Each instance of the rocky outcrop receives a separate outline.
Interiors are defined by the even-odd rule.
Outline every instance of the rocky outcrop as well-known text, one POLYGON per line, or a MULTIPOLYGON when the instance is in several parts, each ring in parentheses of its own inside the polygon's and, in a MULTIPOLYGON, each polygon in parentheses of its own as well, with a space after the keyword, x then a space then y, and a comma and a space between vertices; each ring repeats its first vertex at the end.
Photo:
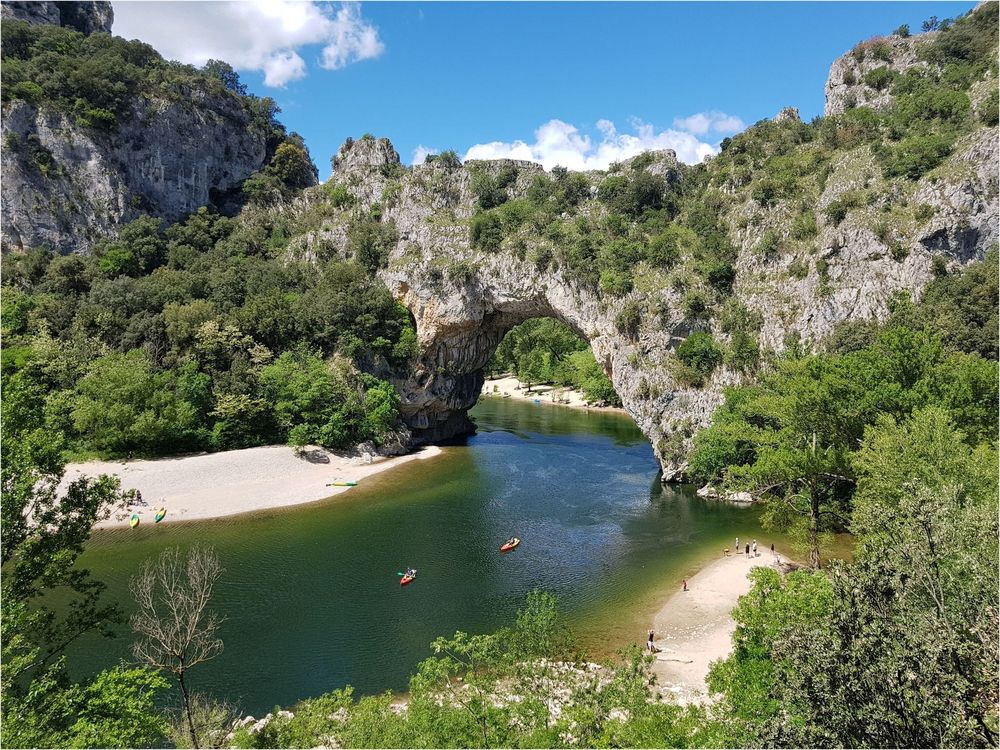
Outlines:
POLYGON ((913 37, 904 37, 895 35, 874 37, 858 44, 855 48, 836 59, 831 66, 825 88, 825 101, 824 114, 828 116, 842 113, 856 107, 868 107, 878 110, 888 109, 894 101, 889 78, 876 72, 885 69, 897 74, 916 67, 926 67, 927 63, 919 57, 919 46, 935 38, 936 31, 913 37))
MULTIPOLYGON (((741 373, 722 366, 703 387, 686 386, 676 377, 676 347, 695 330, 708 329, 720 340, 728 338, 716 318, 693 317, 685 308, 682 291, 658 275, 646 279, 636 290, 620 298, 602 295, 549 261, 555 244, 535 227, 525 227, 505 240, 501 249, 487 252, 470 244, 469 223, 476 211, 475 174, 517 173, 507 192, 511 201, 524 196, 535 179, 556 179, 533 163, 507 161, 456 163, 437 160, 405 170, 389 141, 367 138, 349 144, 338 154, 332 179, 354 195, 356 214, 369 216, 376 202, 383 221, 394 223, 399 236, 381 278, 413 315, 422 352, 409 374, 395 383, 402 400, 401 410, 416 443, 437 442, 473 429, 466 413, 480 395, 484 368, 507 331, 526 319, 545 316, 559 319, 589 341, 596 358, 609 375, 628 412, 651 441, 666 479, 680 477, 685 465, 685 447, 696 429, 705 425, 722 399, 722 387, 743 380, 741 373), (632 327, 621 325, 625 309, 639 310, 639 322, 632 327)), ((758 337, 764 350, 781 351, 791 335, 807 347, 819 344, 841 320, 884 318, 893 295, 902 289, 917 295, 931 277, 932 261, 938 254, 957 264, 981 257, 997 238, 996 132, 986 128, 967 137, 944 167, 916 183, 876 185, 879 172, 865 149, 839 156, 817 205, 819 226, 807 264, 796 254, 762 255, 758 248, 765 233, 787 233, 788 208, 779 205, 768 208, 736 195, 726 217, 730 236, 739 251, 733 297, 764 320, 758 337), (857 207, 839 224, 825 218, 823 208, 861 185, 887 191, 871 204, 857 207), (876 230, 886 202, 911 205, 890 236, 876 230)), ((329 217, 321 229, 299 240, 301 252, 318 243, 344 250, 346 233, 344 220, 329 217)), ((671 152, 658 152, 621 165, 622 174, 642 169, 661 175, 684 170, 671 152)), ((605 207, 592 197, 579 207, 577 215, 598 222, 605 207)), ((604 173, 588 174, 593 194, 604 173)))
POLYGON ((96 241, 113 233, 118 225, 147 213, 174 223, 205 204, 223 207, 245 179, 267 162, 266 136, 251 126, 251 116, 236 97, 192 90, 185 101, 146 99, 136 103, 135 114, 114 132, 81 127, 66 114, 16 100, 5 107, 2 127, 2 244, 4 250, 46 246, 58 252, 86 252, 96 241))
POLYGON ((0 4, 0 17, 4 20, 20 20, 35 24, 49 24, 72 28, 86 35, 98 32, 111 33, 114 16, 112 3, 106 0, 84 0, 80 1, 66 0, 60 2, 8 0, 0 4))

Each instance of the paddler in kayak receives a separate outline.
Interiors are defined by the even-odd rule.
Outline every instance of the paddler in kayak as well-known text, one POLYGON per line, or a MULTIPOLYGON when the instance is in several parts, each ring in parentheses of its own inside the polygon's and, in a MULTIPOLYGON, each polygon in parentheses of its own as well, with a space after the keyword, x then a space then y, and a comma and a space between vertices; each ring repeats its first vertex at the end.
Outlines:
POLYGON ((517 547, 520 543, 520 539, 516 537, 512 537, 504 543, 500 548, 500 552, 508 552, 512 550, 517 547))

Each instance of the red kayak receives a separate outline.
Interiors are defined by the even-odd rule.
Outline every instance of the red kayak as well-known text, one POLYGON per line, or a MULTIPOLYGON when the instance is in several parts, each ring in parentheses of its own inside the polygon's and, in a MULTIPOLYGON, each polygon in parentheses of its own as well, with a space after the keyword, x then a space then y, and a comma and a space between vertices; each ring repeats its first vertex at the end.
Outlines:
POLYGON ((515 537, 502 544, 499 548, 501 552, 507 552, 511 551, 519 545, 521 541, 519 538, 515 537))
POLYGON ((403 575, 400 579, 400 585, 405 586, 415 580, 416 576, 416 569, 412 573, 408 572, 403 575))

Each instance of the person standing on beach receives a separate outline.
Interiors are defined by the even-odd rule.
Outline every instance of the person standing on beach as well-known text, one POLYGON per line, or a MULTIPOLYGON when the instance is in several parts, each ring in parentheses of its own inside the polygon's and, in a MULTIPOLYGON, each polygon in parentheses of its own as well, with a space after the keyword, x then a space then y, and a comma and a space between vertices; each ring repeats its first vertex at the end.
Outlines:
POLYGON ((647 645, 647 649, 650 653, 654 653, 654 633, 653 629, 649 629, 648 632, 647 645))
POLYGON ((745 547, 745 554, 748 558, 750 555, 750 545, 748 542, 745 547))
POLYGON ((734 548, 737 553, 738 553, 740 549, 740 545, 739 538, 737 535, 734 548))
POLYGON ((686 592, 688 591, 688 587, 686 579, 684 580, 683 581, 683 591, 686 592))
POLYGON ((752 543, 752 548, 753 556, 757 558, 757 542, 755 538, 752 543))

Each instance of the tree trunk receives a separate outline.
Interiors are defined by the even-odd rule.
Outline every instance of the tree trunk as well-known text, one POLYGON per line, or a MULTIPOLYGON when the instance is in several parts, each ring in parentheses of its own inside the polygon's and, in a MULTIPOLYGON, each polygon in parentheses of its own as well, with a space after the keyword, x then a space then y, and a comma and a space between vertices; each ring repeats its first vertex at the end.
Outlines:
POLYGON ((184 670, 183 665, 178 672, 178 677, 182 694, 182 698, 187 719, 189 731, 193 748, 198 750, 199 746, 192 715, 190 703, 190 699, 187 688, 184 681, 184 670))
POLYGON ((819 515, 820 510, 818 497, 816 492, 813 489, 810 493, 809 545, 810 543, 810 556, 809 560, 810 566, 813 570, 819 570, 821 567, 818 533, 819 515))

